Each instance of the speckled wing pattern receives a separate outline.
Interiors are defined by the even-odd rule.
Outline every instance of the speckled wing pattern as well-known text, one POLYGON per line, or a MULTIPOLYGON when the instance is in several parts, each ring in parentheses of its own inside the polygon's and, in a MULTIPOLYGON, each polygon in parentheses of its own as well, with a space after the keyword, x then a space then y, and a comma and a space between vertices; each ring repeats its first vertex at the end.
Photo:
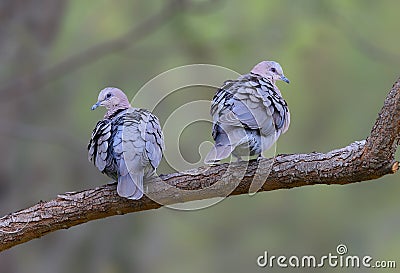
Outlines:
POLYGON ((245 155, 255 155, 260 154, 264 151, 269 149, 281 134, 287 131, 290 121, 290 114, 286 102, 282 97, 280 92, 276 85, 269 80, 258 75, 252 73, 241 76, 236 80, 226 81, 223 85, 217 92, 213 99, 211 107, 211 113, 213 120, 213 126, 212 135, 215 141, 214 147, 206 157, 206 163, 211 163, 228 157, 231 153, 238 157, 245 155))
POLYGON ((129 108, 118 113, 110 119, 105 119, 98 122, 93 132, 88 146, 89 152, 88 151, 89 160, 102 172, 114 179, 118 180, 117 190, 119 195, 131 199, 140 199, 143 195, 143 179, 152 175, 160 163, 164 146, 163 136, 158 118, 147 110, 135 108, 129 108))

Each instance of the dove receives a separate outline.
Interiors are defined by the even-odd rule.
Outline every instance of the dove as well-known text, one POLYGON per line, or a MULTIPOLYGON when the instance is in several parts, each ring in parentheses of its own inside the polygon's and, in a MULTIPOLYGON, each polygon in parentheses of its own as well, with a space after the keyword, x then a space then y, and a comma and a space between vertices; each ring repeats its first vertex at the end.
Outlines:
POLYGON ((150 177, 155 174, 156 169, 160 163, 164 149, 164 139, 158 118, 149 111, 144 109, 131 107, 127 97, 122 90, 115 87, 107 87, 100 91, 97 103, 92 106, 92 111, 100 106, 104 106, 107 110, 102 120, 98 121, 92 133, 88 146, 88 159, 97 167, 99 171, 117 181, 117 192, 119 196, 134 200, 140 199, 143 195, 143 179, 150 177))
POLYGON ((276 81, 279 80, 289 83, 289 80, 285 77, 282 69, 278 62, 271 61, 263 61, 254 66, 250 73, 241 76, 235 80, 226 80, 216 93, 212 101, 210 113, 213 119, 212 136, 215 142, 214 146, 207 155, 205 159, 205 164, 212 164, 228 157, 232 154, 238 161, 242 160, 241 156, 251 156, 255 155, 263 157, 262 153, 267 150, 276 142, 280 135, 287 131, 290 123, 290 115, 287 103, 283 98, 280 91, 276 85, 276 81))

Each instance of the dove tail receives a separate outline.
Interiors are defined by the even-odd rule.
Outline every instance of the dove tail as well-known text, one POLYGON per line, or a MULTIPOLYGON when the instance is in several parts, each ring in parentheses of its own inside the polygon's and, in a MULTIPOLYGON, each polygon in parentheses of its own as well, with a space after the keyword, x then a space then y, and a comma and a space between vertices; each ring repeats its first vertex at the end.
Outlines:
POLYGON ((136 200, 140 199, 143 195, 143 172, 142 172, 131 174, 129 173, 123 176, 119 176, 118 179, 117 192, 119 196, 134 200, 136 200))
POLYGON ((207 164, 212 164, 217 162, 226 158, 230 155, 232 151, 232 147, 229 145, 224 145, 226 146, 220 145, 214 145, 213 147, 207 155, 204 161, 206 165, 207 164))

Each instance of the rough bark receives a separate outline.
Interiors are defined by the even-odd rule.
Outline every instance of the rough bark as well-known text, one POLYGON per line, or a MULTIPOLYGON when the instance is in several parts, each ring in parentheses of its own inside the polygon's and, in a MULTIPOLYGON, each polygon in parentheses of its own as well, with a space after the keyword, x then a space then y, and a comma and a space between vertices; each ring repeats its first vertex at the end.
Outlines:
POLYGON ((84 191, 66 193, 46 202, 41 202, 29 208, 12 213, 0 218, 0 251, 4 250, 54 231, 67 228, 93 220, 116 215, 159 208, 164 204, 174 204, 188 201, 248 193, 251 184, 256 176, 263 178, 262 185, 260 191, 268 191, 320 184, 347 184, 375 179, 385 175, 395 173, 398 169, 399 163, 395 161, 395 153, 400 141, 400 79, 398 79, 389 93, 369 137, 365 140, 355 142, 343 148, 324 153, 280 155, 273 159, 266 159, 230 164, 222 164, 179 173, 168 174, 148 181, 148 195, 157 197, 158 203, 146 196, 137 201, 133 201, 121 198, 116 194, 116 187, 115 183, 84 191), (227 191, 230 187, 233 191, 227 191), (178 195, 176 189, 180 189, 178 195))

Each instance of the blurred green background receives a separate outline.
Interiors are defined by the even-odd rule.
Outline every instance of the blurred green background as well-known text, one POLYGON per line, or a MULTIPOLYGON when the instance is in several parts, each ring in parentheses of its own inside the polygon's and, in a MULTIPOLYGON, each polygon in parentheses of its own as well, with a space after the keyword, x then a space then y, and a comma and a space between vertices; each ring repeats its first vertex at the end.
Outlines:
MULTIPOLYGON (((169 11, 177 15, 147 22, 140 35, 99 50, 97 45, 118 39, 171 3, 165 0, 151 1, 106 0, 92 1, 65 0, 23 1, 0 1, 0 141, 2 156, 0 167, 0 215, 30 206, 40 200, 48 200, 63 192, 91 188, 110 182, 109 178, 100 174, 87 160, 86 145, 95 124, 104 115, 104 110, 90 111, 100 89, 106 86, 119 86, 131 97, 149 80, 168 69, 187 64, 204 63, 220 65, 245 74, 260 60, 275 60, 281 64, 291 84, 278 83, 291 110, 292 122, 288 132, 278 141, 278 153, 326 152, 367 137, 386 96, 399 74, 400 56, 399 16, 400 2, 396 0, 372 1, 361 0, 237 1, 177 1, 169 11)), ((15 247, 0 254, 0 272, 95 272, 102 273, 125 272, 299 272, 303 269, 257 268, 256 260, 265 250, 274 255, 324 255, 335 251, 337 244, 346 243, 350 254, 369 255, 376 259, 400 261, 399 175, 392 175, 373 181, 343 186, 313 186, 229 198, 210 208, 192 212, 175 211, 167 208, 104 219, 57 232, 15 247)), ((210 123, 201 123, 189 126, 180 140, 181 153, 191 162, 198 162, 198 144, 210 138, 210 123)), ((178 106, 194 100, 211 100, 215 90, 193 88, 165 100, 156 112, 162 122, 178 106)), ((159 169, 159 173, 173 172, 164 160, 159 169)), ((365 272, 365 269, 344 269, 340 272, 365 272)), ((333 272, 332 268, 320 268, 317 272, 333 272)), ((398 268, 378 272, 400 272, 398 268)))

